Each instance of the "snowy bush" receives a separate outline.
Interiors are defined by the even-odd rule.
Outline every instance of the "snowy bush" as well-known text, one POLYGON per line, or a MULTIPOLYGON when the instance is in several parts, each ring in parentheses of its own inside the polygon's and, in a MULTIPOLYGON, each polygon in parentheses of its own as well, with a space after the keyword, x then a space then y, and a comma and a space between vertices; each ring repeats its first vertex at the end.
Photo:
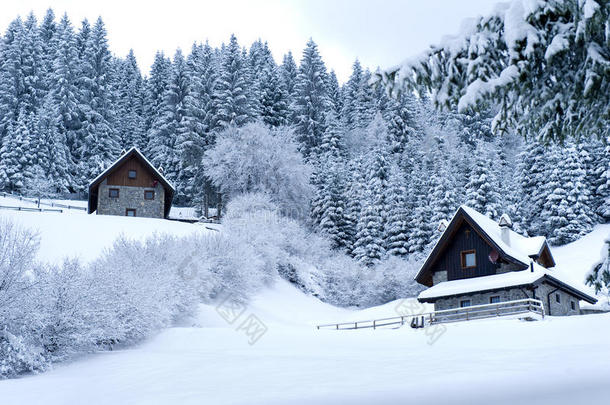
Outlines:
POLYGON ((604 294, 608 299, 605 305, 610 307, 610 239, 607 239, 602 254, 601 261, 594 266, 593 267, 586 280, 587 284, 593 286, 597 294, 604 294))
POLYGON ((26 372, 43 371, 46 367, 46 362, 39 348, 29 346, 23 342, 23 338, 16 336, 9 332, 5 329, 0 331, 0 379, 9 377, 13 377, 26 372))

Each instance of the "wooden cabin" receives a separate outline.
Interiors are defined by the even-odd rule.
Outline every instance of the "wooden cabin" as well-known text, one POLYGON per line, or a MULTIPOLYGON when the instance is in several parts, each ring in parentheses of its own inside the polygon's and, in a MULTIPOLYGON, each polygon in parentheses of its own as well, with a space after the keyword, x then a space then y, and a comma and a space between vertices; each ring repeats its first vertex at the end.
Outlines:
POLYGON ((444 223, 439 226, 442 235, 415 278, 417 282, 429 287, 417 297, 420 302, 434 303, 435 311, 478 305, 491 304, 529 298, 537 299, 543 302, 546 314, 558 316, 580 314, 580 300, 593 304, 597 300, 581 290, 585 287, 576 286, 554 269, 555 262, 545 237, 525 237, 513 231, 511 219, 504 214, 497 223, 484 215, 466 206, 461 206, 448 224, 444 223))
POLYGON ((134 217, 167 218, 170 210, 175 189, 159 171, 150 163, 138 149, 134 147, 125 153, 89 184, 88 213, 95 213, 101 215, 130 216, 134 217))

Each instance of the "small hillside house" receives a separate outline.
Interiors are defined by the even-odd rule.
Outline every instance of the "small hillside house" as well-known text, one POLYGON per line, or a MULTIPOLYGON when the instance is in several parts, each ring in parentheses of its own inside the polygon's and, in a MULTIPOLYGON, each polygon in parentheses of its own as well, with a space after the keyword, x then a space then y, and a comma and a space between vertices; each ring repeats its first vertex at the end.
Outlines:
POLYGON ((529 298, 537 299, 543 302, 546 315, 557 316, 580 314, 580 300, 593 304, 597 301, 553 269, 555 262, 545 238, 541 237, 525 237, 512 230, 512 223, 508 215, 503 215, 497 223, 486 216, 466 206, 461 206, 450 221, 439 226, 442 235, 424 263, 416 277, 417 282, 429 287, 417 297, 420 302, 434 303, 435 311, 478 305, 491 304, 529 298))
POLYGON ((94 213, 104 215, 162 218, 166 218, 170 210, 175 189, 159 171, 148 161, 138 149, 134 147, 120 156, 116 161, 89 184, 88 214, 94 213))

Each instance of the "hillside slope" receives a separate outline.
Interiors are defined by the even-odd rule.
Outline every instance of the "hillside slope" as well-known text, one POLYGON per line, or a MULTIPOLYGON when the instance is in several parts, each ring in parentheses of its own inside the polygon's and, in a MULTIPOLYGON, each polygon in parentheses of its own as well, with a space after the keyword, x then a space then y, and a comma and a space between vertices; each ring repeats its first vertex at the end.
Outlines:
POLYGON ((610 224, 596 225, 592 232, 580 239, 567 245, 556 247, 550 247, 556 262, 556 271, 560 272, 564 277, 580 287, 584 291, 594 296, 594 289, 585 285, 585 280, 592 267, 600 261, 601 256, 601 252, 604 247, 604 241, 610 238, 610 224))
POLYGON ((317 321, 343 320, 388 314, 389 306, 361 312, 335 308, 304 295, 286 282, 279 282, 272 288, 257 296, 235 324, 228 324, 212 306, 202 306, 199 318, 191 326, 169 329, 136 349, 95 354, 70 364, 64 364, 45 374, 0 382, 0 395, 3 405, 32 404, 50 405, 79 403, 96 404, 289 404, 350 402, 358 404, 429 403, 485 404, 491 401, 500 404, 537 404, 542 403, 569 404, 603 400, 606 396, 605 384, 610 371, 610 346, 606 340, 610 330, 610 314, 563 318, 548 318, 541 322, 523 322, 515 320, 491 320, 449 325, 432 345, 426 330, 411 329, 350 331, 318 331, 311 326, 317 321), (252 346, 239 324, 252 313, 264 323, 267 330, 252 346))

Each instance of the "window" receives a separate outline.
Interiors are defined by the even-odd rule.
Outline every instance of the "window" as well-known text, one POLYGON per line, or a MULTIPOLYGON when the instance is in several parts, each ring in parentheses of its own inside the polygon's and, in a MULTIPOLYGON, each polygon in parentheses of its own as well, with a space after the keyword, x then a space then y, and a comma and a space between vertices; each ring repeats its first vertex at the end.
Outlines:
POLYGON ((573 301, 571 301, 571 310, 575 311, 576 309, 576 303, 573 301))
POLYGON ((462 268, 472 268, 476 267, 476 251, 474 250, 470 250, 468 251, 462 251, 461 254, 461 262, 462 268))
POLYGON ((489 301, 491 305, 492 304, 499 303, 500 301, 500 296, 491 296, 489 301))
POLYGON ((555 295, 555 299, 557 303, 560 303, 561 302, 560 295, 561 294, 557 293, 555 295))
POLYGON ((132 217, 136 217, 136 209, 128 209, 130 208, 126 209, 126 216, 132 217))
POLYGON ((136 179, 137 175, 137 171, 135 170, 129 170, 128 173, 128 178, 131 179, 136 179))
POLYGON ((462 307, 462 308, 471 306, 471 300, 461 300, 460 303, 460 307, 462 307))
POLYGON ((154 198, 155 192, 152 190, 145 190, 144 192, 144 196, 145 200, 154 200, 154 198))
POLYGON ((110 188, 109 191, 109 198, 119 198, 119 189, 115 188, 110 188))

